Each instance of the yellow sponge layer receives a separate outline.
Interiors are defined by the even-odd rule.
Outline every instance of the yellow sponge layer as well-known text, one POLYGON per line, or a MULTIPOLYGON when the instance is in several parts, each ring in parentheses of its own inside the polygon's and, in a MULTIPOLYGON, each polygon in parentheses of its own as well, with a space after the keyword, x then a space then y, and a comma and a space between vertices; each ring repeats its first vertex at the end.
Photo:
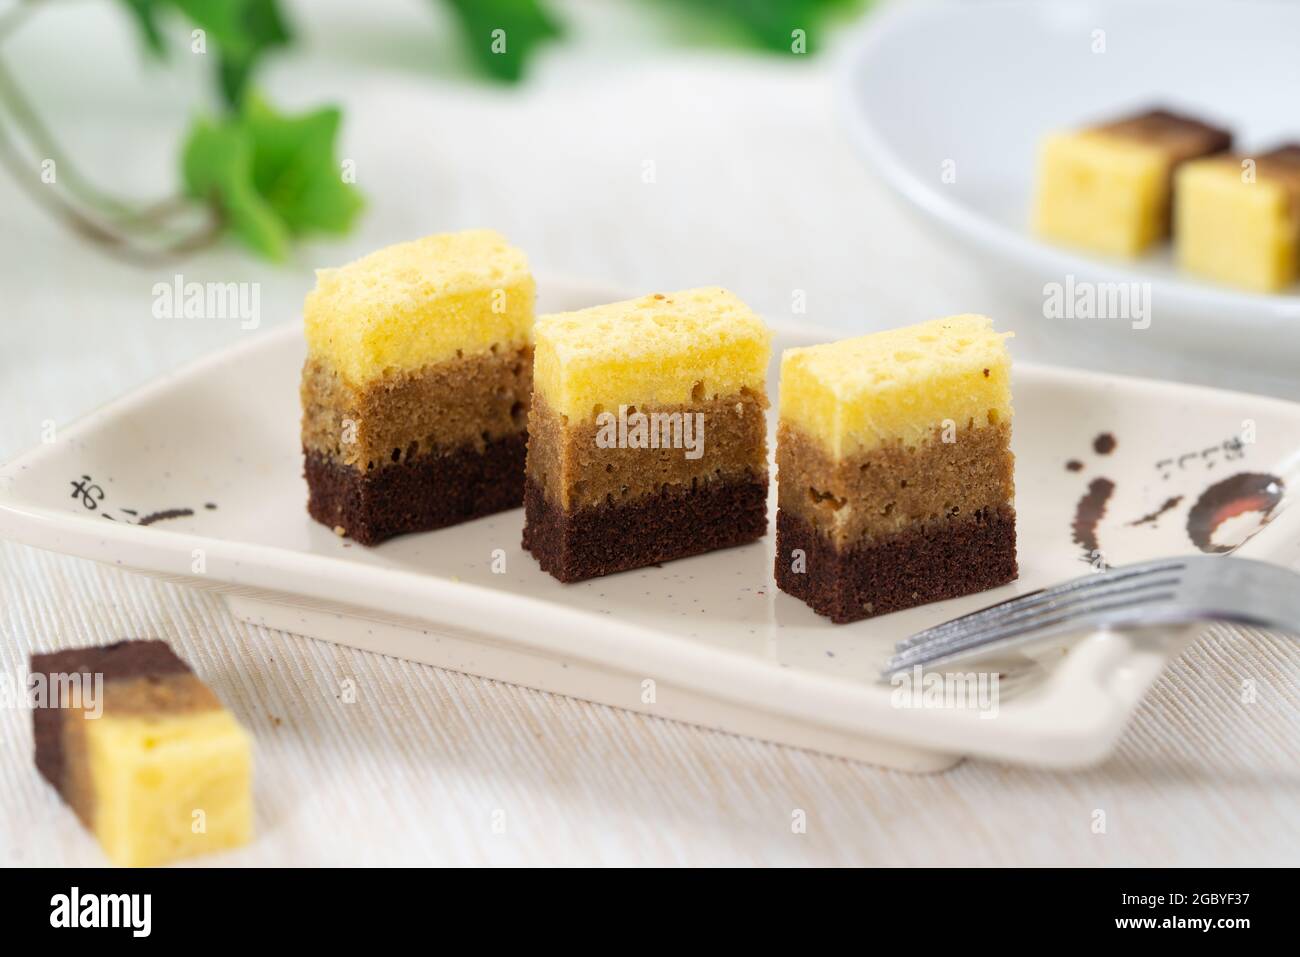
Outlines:
POLYGON ((639 298, 578 311, 540 317, 535 328, 534 390, 551 408, 577 424, 620 405, 663 407, 735 394, 745 389, 764 394, 771 335, 764 323, 734 294, 719 288, 701 288, 639 298))
POLYGON ((1134 257, 1165 236, 1168 226, 1170 158, 1168 152, 1148 143, 1100 131, 1087 131, 1054 134, 1045 139, 1040 150, 1034 225, 1039 234, 1053 241, 1105 254, 1134 257))
POLYGON ((1177 173, 1175 222, 1177 259, 1182 267, 1212 280, 1257 291, 1274 292, 1294 282, 1300 272, 1300 186, 1290 186, 1285 179, 1270 177, 1262 160, 1254 182, 1243 181, 1240 160, 1211 158, 1184 164, 1177 173))
POLYGON ((887 441, 899 440, 906 446, 917 446, 950 421, 957 430, 1011 420, 1010 358, 1004 341, 1012 334, 994 332, 990 318, 977 315, 959 315, 843 341, 787 350, 782 354, 779 405, 780 418, 819 442, 834 459, 870 450, 887 441))
POLYGON ((525 256, 494 231, 480 230, 436 235, 384 248, 345 266, 317 271, 317 286, 305 299, 305 328, 310 353, 327 360, 346 379, 357 385, 392 371, 410 371, 451 358, 487 352, 494 344, 503 347, 529 342, 536 288, 525 256))
POLYGON ((104 716, 85 722, 88 765, 94 794, 94 830, 108 856, 119 865, 152 866, 183 857, 235 847, 251 840, 253 825, 251 786, 252 754, 250 738, 229 713, 219 708, 171 716, 104 716))

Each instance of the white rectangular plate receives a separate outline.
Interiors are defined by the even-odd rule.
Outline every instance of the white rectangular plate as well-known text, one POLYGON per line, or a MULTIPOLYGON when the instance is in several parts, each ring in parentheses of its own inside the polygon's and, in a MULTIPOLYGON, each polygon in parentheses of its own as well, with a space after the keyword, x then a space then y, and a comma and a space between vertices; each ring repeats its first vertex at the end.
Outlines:
MULTIPOLYGON (((1300 557, 1300 510, 1292 509, 1300 442, 1300 406, 1272 399, 1020 364, 1015 373, 1018 532, 1021 578, 1014 586, 844 626, 834 626, 772 585, 773 536, 760 543, 574 585, 556 583, 520 547, 521 509, 444 530, 399 538, 371 550, 338 537, 306 516, 299 439, 298 375, 305 353, 300 329, 296 326, 257 333, 248 343, 196 363, 106 407, 0 470, 0 536, 226 593, 236 615, 272 627, 617 706, 912 770, 939 770, 967 753, 1055 767, 1086 765, 1106 756, 1144 691, 1179 644, 1176 636, 1096 634, 1007 663, 996 708, 899 707, 893 688, 876 678, 894 641, 944 619, 1090 570, 1072 525, 1077 503, 1100 478, 1115 485, 1097 530, 1098 549, 1112 565, 1194 550, 1188 516, 1226 517, 1212 543, 1242 546, 1242 554, 1293 566, 1300 557), (1196 504, 1216 483, 1241 474, 1272 475, 1283 494, 1269 509, 1269 491, 1208 507, 1196 504), (1117 440, 1110 455, 1094 452, 1094 438, 1105 432, 1117 440), (1177 497, 1159 518, 1131 525, 1177 497)), ((571 309, 614 298, 609 291, 553 280, 542 283, 541 310, 571 309)), ((776 350, 831 337, 815 330, 777 327, 776 350)), ((1236 480, 1248 492, 1259 481, 1236 480)))

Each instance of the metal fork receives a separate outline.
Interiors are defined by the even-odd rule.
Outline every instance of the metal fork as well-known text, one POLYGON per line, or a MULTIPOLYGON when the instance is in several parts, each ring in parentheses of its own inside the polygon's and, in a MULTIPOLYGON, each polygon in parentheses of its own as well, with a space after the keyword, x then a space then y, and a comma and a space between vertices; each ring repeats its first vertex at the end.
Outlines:
POLYGON ((886 678, 917 666, 943 665, 962 659, 1017 647, 1043 639, 1090 629, 1124 629, 1221 621, 1300 633, 1300 574, 1279 566, 1248 559, 1195 554, 1112 568, 1005 601, 918 633, 898 643, 881 676, 886 678))

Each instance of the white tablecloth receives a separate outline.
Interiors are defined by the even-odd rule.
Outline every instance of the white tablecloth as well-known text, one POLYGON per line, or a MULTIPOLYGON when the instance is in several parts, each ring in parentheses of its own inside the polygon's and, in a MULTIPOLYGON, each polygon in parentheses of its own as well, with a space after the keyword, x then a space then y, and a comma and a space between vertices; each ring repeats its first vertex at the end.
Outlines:
MULTIPOLYGON (((15 676, 31 651, 146 636, 170 641, 256 735, 258 840, 206 863, 673 864, 1294 864, 1300 847, 1300 654, 1294 641, 1219 628, 1182 655, 1155 686, 1109 763, 1086 773, 1054 773, 969 761, 942 775, 910 776, 345 649, 236 622, 218 598, 37 550, 0 542, 0 668, 15 676), (339 681, 354 678, 359 700, 341 703, 339 681), (791 833, 794 810, 807 813, 807 833, 791 833), (1253 678, 1258 700, 1243 704, 1240 687, 1253 678), (1105 833, 1093 832, 1096 810, 1105 812, 1105 833)), ((303 48, 272 63, 263 80, 275 101, 292 107, 339 101, 347 114, 342 156, 354 159, 370 207, 357 232, 342 243, 307 245, 287 268, 265 267, 228 248, 162 270, 129 267, 105 258, 54 223, 4 176, 0 183, 0 460, 38 442, 46 420, 63 423, 186 359, 246 336, 236 322, 153 319, 151 286, 180 270, 188 280, 261 281, 264 328, 295 316, 315 265, 333 264, 385 243, 443 229, 492 225, 529 251, 536 267, 647 290, 722 283, 770 315, 788 315, 795 289, 806 291, 809 320, 859 331, 961 311, 985 311, 1018 331, 1017 357, 1285 392, 1288 386, 1170 356, 1112 355, 1018 315, 997 285, 910 218, 850 151, 835 120, 827 62, 795 63, 670 46, 672 31, 647 5, 569 4, 573 41, 543 57, 532 83, 514 92, 482 87, 444 64, 458 56, 430 5, 393 2, 378 5, 315 4, 295 11, 303 48)), ((49 5, 12 41, 9 59, 71 149, 101 181, 150 196, 175 180, 175 145, 208 66, 179 55, 174 73, 141 66, 124 19, 112 8, 49 5)), ((30 713, 0 709, 0 864, 102 864, 101 853, 31 766, 30 713)))

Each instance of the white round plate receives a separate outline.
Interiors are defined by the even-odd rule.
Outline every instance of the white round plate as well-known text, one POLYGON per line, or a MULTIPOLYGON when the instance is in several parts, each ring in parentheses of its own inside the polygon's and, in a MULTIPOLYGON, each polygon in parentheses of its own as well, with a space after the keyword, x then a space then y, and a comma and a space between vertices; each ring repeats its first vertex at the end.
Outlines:
MULTIPOLYGON (((1237 148, 1253 151, 1300 138, 1300 4, 1280 2, 1196 2, 1192 0, 1062 0, 1054 2, 901 3, 867 19, 864 31, 851 42, 838 75, 840 102, 853 139, 888 184, 970 253, 987 261, 1010 294, 1039 307, 1026 315, 1043 315, 1048 283, 1148 282, 1151 325, 1141 333, 1162 348, 1220 354, 1224 360, 1293 368, 1300 359, 1300 285, 1276 295, 1253 294, 1202 282, 1176 269, 1168 248, 1131 262, 1094 257, 1043 243, 1028 229, 1037 143, 1045 133, 1160 105, 1222 124, 1235 132, 1237 148)), ((1125 335, 1142 323, 1107 321, 1094 324, 1099 334, 1125 335)))

